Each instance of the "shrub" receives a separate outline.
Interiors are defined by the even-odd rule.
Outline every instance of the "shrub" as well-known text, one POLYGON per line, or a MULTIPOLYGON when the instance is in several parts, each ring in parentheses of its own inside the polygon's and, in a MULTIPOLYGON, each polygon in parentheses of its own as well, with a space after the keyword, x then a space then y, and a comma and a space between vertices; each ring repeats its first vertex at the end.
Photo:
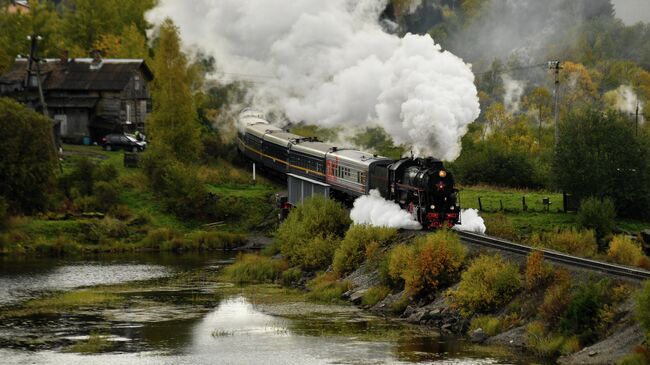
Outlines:
POLYGON ((633 353, 626 356, 617 363, 619 365, 650 365, 650 352, 647 348, 643 348, 639 347, 633 353))
POLYGON ((313 238, 330 236, 326 241, 331 243, 343 235, 350 222, 349 215, 340 203, 324 197, 312 197, 291 211, 288 217, 280 226, 276 232, 275 241, 279 244, 282 255, 294 266, 303 266, 303 258, 308 258, 317 253, 323 256, 317 260, 309 260, 313 262, 317 262, 323 267, 331 262, 337 245, 328 246, 327 250, 323 250, 324 241, 313 238), (319 247, 311 247, 315 244, 319 247))
POLYGON ((389 287, 383 286, 373 286, 364 293, 362 297, 362 304, 366 306, 373 306, 385 298, 389 295, 391 291, 389 287))
POLYGON ((70 171, 65 177, 64 180, 68 191, 76 190, 80 195, 85 196, 92 195, 94 183, 94 172, 96 168, 96 164, 87 157, 80 157, 74 156, 72 160, 70 171))
POLYGON ((612 199, 608 198, 600 199, 594 197, 590 197, 583 200, 577 214, 576 221, 578 227, 585 229, 590 229, 595 231, 597 237, 603 237, 611 233, 615 223, 616 210, 612 199))
POLYGON ((607 253, 608 258, 617 263, 633 266, 641 264, 646 256, 645 255, 640 245, 634 243, 628 236, 620 235, 615 235, 610 244, 607 253))
POLYGON ((49 119, 15 101, 8 98, 0 98, 0 134, 3 138, 0 147, 0 196, 4 198, 11 213, 28 213, 44 209, 47 202, 46 194, 54 181, 54 173, 57 159, 52 141, 52 124, 49 119))
POLYGON ((100 211, 106 212, 118 204, 120 200, 119 194, 116 188, 110 183, 104 181, 100 181, 95 183, 93 188, 95 200, 97 207, 100 211))
POLYGON ((329 303, 341 301, 342 294, 351 289, 351 283, 348 281, 338 281, 336 274, 330 272, 322 274, 316 277, 309 282, 308 282, 307 286, 310 291, 308 294, 308 298, 316 301, 329 303))
POLYGON ((239 247, 246 243, 246 236, 242 234, 216 231, 195 231, 189 235, 189 239, 192 243, 193 248, 200 250, 231 249, 239 247))
POLYGON ((544 255, 542 251, 535 250, 528 257, 526 265, 525 277, 526 281, 526 287, 528 290, 532 290, 547 283, 552 277, 552 268, 544 260, 544 255))
POLYGON ((499 213, 491 214, 484 217, 486 229, 486 234, 497 237, 510 240, 517 240, 517 236, 516 231, 514 225, 511 220, 505 214, 499 213))
POLYGON ((123 238, 129 235, 128 229, 125 223, 115 218, 106 217, 98 222, 101 234, 105 235, 111 238, 123 238))
POLYGON ((573 229, 569 229, 556 232, 550 232, 542 234, 534 233, 529 241, 532 246, 549 248, 554 250, 568 253, 573 255, 587 257, 592 257, 596 255, 598 248, 594 232, 590 230, 584 230, 580 231, 573 229))
POLYGON ((299 282, 302 277, 302 271, 300 268, 294 267, 295 268, 290 268, 284 271, 281 275, 281 281, 283 285, 287 286, 294 285, 299 282))
POLYGON ((415 239, 414 243, 406 249, 394 249, 390 256, 390 260, 396 263, 389 263, 389 273, 393 280, 402 280, 407 293, 411 295, 418 295, 427 294, 441 285, 448 285, 457 276, 467 254, 467 249, 463 246, 455 233, 448 231, 440 231, 415 239))
POLYGON ((224 276, 229 280, 241 283, 270 283, 278 280, 281 276, 282 272, 288 268, 287 262, 283 260, 274 259, 263 256, 252 254, 244 254, 237 257, 237 260, 231 265, 227 266, 224 270, 224 276))
POLYGON ((499 317, 492 316, 486 315, 474 317, 471 321, 469 331, 471 332, 475 330, 480 328, 489 336, 493 336, 502 332, 503 330, 502 322, 499 317))
POLYGON ((570 274, 565 270, 558 270, 555 274, 554 282, 545 292, 543 302, 540 306, 539 310, 540 316, 547 323, 557 325, 572 299, 571 282, 570 274))
POLYGON ((405 294, 403 294, 400 298, 391 304, 391 311, 396 314, 403 313, 406 309, 410 303, 411 300, 409 296, 405 294))
POLYGON ((166 210, 182 218, 208 218, 214 215, 214 205, 209 204, 207 190, 203 184, 197 184, 198 179, 195 166, 185 165, 178 161, 173 159, 166 154, 160 151, 151 151, 144 154, 142 158, 142 167, 150 182, 151 187, 160 198, 166 210))
POLYGON ((128 206, 123 204, 119 204, 114 206, 109 210, 107 214, 110 216, 120 220, 127 220, 133 216, 132 212, 128 206))
POLYGON ((160 249, 163 244, 168 241, 171 241, 172 239, 180 237, 179 233, 171 229, 167 228, 157 228, 149 231, 143 241, 144 247, 149 248, 156 249, 160 249))
POLYGON ((109 182, 117 180, 119 176, 119 173, 115 166, 109 163, 101 163, 94 166, 94 170, 91 170, 92 176, 95 183, 100 181, 109 182))
POLYGON ((538 321, 533 321, 527 327, 527 339, 528 345, 534 352, 540 356, 549 358, 557 356, 561 354, 565 355, 577 352, 580 348, 579 340, 575 337, 571 337, 567 338, 559 334, 547 333, 542 323, 538 321))
POLYGON ((514 294, 521 288, 521 280, 518 267, 517 265, 505 261, 499 256, 493 256, 481 255, 472 262, 466 271, 462 273, 459 288, 451 293, 454 300, 461 308, 464 313, 483 312, 494 309, 498 306, 504 304, 511 299, 514 294))
POLYGON ((560 321, 560 328, 567 334, 577 334, 583 343, 588 343, 598 338, 599 314, 607 302, 608 296, 609 281, 603 280, 597 282, 593 281, 580 285, 574 288, 572 298, 567 308, 560 321))
POLYGON ((646 280, 643 286, 639 291, 636 297, 636 305, 635 309, 637 317, 642 327, 645 331, 647 340, 650 341, 650 281, 646 280))
POLYGON ((5 227, 9 217, 8 210, 8 205, 5 199, 1 196, 0 197, 0 229, 1 231, 5 227))
POLYGON ((397 230, 392 228, 374 227, 366 225, 353 225, 346 233, 344 238, 334 253, 333 262, 333 270, 339 274, 342 274, 353 271, 363 262, 367 249, 371 244, 376 245, 388 245, 396 236, 397 230))

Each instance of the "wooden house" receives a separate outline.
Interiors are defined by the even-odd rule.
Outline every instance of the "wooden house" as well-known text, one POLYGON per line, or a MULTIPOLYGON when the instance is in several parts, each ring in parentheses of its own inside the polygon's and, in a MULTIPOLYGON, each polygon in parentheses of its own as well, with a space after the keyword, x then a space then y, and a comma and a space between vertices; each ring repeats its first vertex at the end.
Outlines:
MULTIPOLYGON (((143 59, 103 59, 96 53, 94 58, 69 59, 65 57, 58 59, 45 59, 40 63, 42 85, 45 102, 50 116, 58 123, 58 133, 65 142, 78 143, 83 141, 98 142, 107 134, 117 132, 134 132, 136 129, 146 133, 146 119, 152 108, 149 85, 154 76, 143 59)), ((19 58, 8 72, 0 77, 0 96, 7 96, 15 98, 33 108, 40 108, 35 68, 32 76, 28 78, 28 60, 19 58)))

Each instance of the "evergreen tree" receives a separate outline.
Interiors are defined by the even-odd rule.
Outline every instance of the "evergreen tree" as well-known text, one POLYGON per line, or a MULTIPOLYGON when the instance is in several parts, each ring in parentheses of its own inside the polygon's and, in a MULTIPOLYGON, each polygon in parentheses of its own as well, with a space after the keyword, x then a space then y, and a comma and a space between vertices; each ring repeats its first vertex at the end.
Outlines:
POLYGON ((178 29, 170 19, 166 19, 161 26, 153 63, 153 70, 155 77, 152 87, 152 97, 154 101, 153 112, 148 119, 149 127, 148 131, 151 137, 153 147, 166 150, 179 160, 186 162, 193 162, 197 161, 201 147, 200 143, 198 118, 191 87, 196 76, 194 70, 188 66, 187 56, 180 50, 181 42, 178 29))

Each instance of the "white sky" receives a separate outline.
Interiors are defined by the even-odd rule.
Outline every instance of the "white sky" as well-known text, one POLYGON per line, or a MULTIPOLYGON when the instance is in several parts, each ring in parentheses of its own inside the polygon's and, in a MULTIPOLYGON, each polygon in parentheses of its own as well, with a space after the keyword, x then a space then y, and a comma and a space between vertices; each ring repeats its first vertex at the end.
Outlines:
POLYGON ((611 0, 615 8, 616 16, 621 19, 627 25, 635 24, 640 21, 650 23, 650 0, 611 0))

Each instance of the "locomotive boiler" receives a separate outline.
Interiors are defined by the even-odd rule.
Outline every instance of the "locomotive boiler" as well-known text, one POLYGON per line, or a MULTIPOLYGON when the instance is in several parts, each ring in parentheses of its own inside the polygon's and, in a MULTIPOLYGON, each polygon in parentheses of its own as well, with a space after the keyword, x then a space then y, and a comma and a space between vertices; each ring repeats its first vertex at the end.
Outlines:
POLYGON ((287 210, 311 196, 320 195, 337 199, 349 205, 359 196, 368 194, 372 189, 377 189, 383 198, 395 202, 408 211, 427 229, 450 227, 460 222, 460 209, 457 189, 455 189, 453 175, 446 170, 442 162, 433 158, 404 158, 395 160, 350 148, 344 148, 290 133, 270 124, 263 113, 250 109, 244 109, 239 116, 238 151, 248 159, 268 169, 286 176, 288 188, 288 195, 281 208, 287 210))

